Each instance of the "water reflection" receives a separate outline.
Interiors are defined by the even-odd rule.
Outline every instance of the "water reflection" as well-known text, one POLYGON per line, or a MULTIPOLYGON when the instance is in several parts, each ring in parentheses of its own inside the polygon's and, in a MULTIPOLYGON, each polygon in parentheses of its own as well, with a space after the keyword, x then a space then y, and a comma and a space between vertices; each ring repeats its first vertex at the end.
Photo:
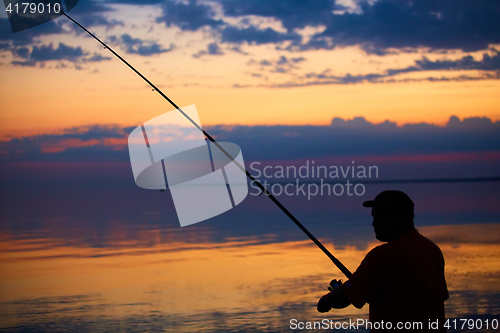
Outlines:
MULTIPOLYGON (((63 238, 34 238, 20 239, 3 234, 0 244, 1 280, 0 327, 16 331, 24 330, 45 331, 172 331, 179 332, 236 330, 241 331, 289 331, 289 319, 308 320, 359 318, 367 318, 367 308, 360 310, 351 307, 322 315, 315 311, 316 300, 325 293, 328 280, 342 276, 322 253, 308 241, 278 241, 277 235, 270 234, 262 237, 235 237, 223 243, 214 242, 202 237, 196 242, 162 241, 165 230, 141 230, 137 239, 130 239, 113 233, 106 246, 94 247, 83 244, 66 244, 63 238)), ((455 226, 431 226, 418 228, 422 233, 437 242, 443 251, 446 261, 446 274, 451 297, 446 303, 447 316, 452 318, 472 316, 500 316, 500 224, 477 224, 455 226)), ((369 249, 380 243, 369 241, 365 250, 351 246, 338 246, 325 236, 322 240, 348 268, 355 269, 369 249)))

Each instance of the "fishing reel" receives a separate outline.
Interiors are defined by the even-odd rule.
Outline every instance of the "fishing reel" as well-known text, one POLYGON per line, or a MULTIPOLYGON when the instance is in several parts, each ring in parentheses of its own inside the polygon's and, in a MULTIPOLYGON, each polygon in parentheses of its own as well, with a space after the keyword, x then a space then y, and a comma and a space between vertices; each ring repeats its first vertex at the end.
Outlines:
POLYGON ((328 289, 329 291, 333 291, 335 288, 343 283, 344 282, 340 279, 338 280, 334 279, 330 281, 328 289))

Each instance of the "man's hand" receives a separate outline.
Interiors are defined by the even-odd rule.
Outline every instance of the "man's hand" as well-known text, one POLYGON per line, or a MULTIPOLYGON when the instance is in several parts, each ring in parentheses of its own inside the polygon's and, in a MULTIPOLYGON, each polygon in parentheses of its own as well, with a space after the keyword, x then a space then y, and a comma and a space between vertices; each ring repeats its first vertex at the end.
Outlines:
POLYGON ((330 293, 323 296, 319 301, 317 305, 317 308, 318 312, 323 313, 329 312, 332 306, 328 305, 329 301, 330 294, 332 294, 330 291, 330 293))
POLYGON ((328 290, 331 291, 333 291, 338 285, 342 284, 342 280, 339 280, 333 279, 329 284, 328 290))
POLYGON ((331 308, 344 308, 350 305, 351 303, 344 291, 343 291, 341 283, 337 283, 337 286, 329 293, 323 296, 319 301, 317 307, 318 312, 324 313, 330 311, 331 308))

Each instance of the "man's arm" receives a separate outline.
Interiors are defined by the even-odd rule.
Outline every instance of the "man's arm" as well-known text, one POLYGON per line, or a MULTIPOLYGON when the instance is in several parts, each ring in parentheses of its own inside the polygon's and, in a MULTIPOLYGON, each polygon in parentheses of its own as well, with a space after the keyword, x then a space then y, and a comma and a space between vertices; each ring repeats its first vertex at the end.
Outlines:
POLYGON ((322 313, 327 312, 332 308, 339 308, 337 309, 348 307, 351 303, 351 302, 344 291, 342 285, 338 285, 334 290, 327 294, 322 297, 319 301, 317 306, 317 310, 322 313))

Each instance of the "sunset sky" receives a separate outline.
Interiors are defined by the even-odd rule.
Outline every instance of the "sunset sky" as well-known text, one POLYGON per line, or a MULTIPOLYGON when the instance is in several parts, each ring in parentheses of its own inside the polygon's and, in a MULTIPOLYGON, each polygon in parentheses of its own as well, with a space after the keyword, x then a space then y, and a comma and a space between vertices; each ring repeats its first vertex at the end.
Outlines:
MULTIPOLYGON (((452 114, 461 118, 487 117, 494 121, 500 120, 500 35, 499 6, 496 1, 418 1, 380 0, 376 1, 322 0, 307 2, 297 1, 227 0, 197 1, 82 0, 69 14, 117 51, 180 106, 196 104, 203 125, 231 124, 250 125, 328 125, 335 116, 347 120, 359 115, 376 124, 388 119, 399 124, 425 122, 444 126, 452 114)), ((66 128, 98 124, 137 125, 173 108, 127 67, 64 17, 32 29, 13 34, 2 4, 0 24, 0 50, 1 92, 0 133, 3 138, 56 132, 66 128)))
MULTIPOLYGON (((386 189, 405 191, 415 203, 415 226, 443 249, 450 298, 445 305, 448 318, 497 318, 500 311, 499 255, 500 229, 500 0, 82 0, 67 13, 116 51, 181 107, 195 104, 202 127, 218 141, 238 144, 246 170, 252 174, 352 272, 366 253, 375 246, 371 212, 361 204, 386 189), (266 176, 264 170, 313 165, 327 168, 375 167, 377 176, 363 178, 348 172, 339 177, 266 176), (363 193, 323 194, 324 180, 328 186, 361 186, 363 193), (273 186, 296 184, 294 195, 274 192, 273 186), (299 182, 308 189, 321 184, 321 195, 300 194, 299 182)), ((315 306, 332 278, 341 278, 341 273, 288 217, 252 185, 244 202, 203 222, 182 228, 173 197, 172 173, 161 174, 167 191, 149 190, 137 186, 131 166, 128 135, 140 125, 174 108, 127 66, 65 16, 14 34, 5 7, 0 3, 0 300, 0 331, 106 331, 130 329, 188 331, 288 331, 288 318, 320 318, 315 306)), ((367 317, 368 309, 329 313, 336 320, 367 317)), ((202 212, 207 199, 191 206, 194 213, 202 212)), ((180 145, 165 134, 164 141, 180 152, 180 145)), ((165 171, 170 162, 161 156, 165 171)), ((77 0, 62 0, 68 7, 77 0)))

